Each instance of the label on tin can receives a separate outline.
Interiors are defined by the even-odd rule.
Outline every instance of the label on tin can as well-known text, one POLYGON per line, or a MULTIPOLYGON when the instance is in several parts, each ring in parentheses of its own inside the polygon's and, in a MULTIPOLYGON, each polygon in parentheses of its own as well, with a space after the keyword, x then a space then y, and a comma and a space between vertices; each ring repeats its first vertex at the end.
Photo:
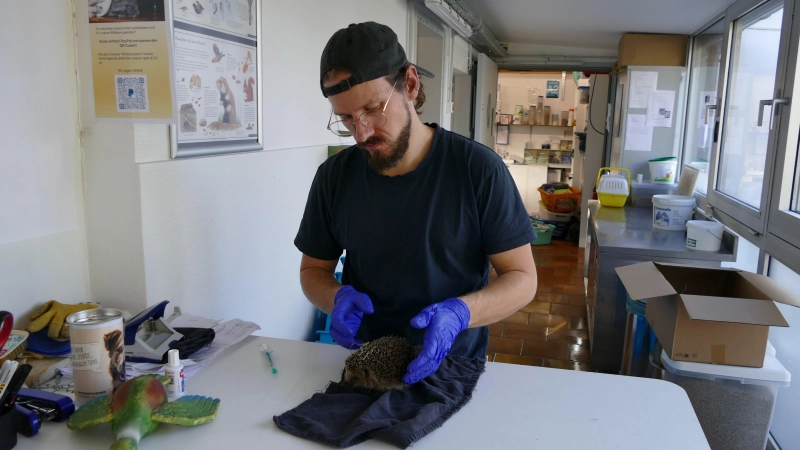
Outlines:
POLYGON ((69 316, 71 348, 70 358, 72 363, 74 381, 75 399, 77 403, 83 403, 91 399, 104 394, 111 395, 126 379, 125 373, 124 334, 122 315, 121 311, 105 308, 83 311, 69 316))
POLYGON ((101 372, 101 347, 99 343, 73 344, 71 346, 71 352, 70 357, 72 364, 73 371, 90 370, 96 372, 101 372))

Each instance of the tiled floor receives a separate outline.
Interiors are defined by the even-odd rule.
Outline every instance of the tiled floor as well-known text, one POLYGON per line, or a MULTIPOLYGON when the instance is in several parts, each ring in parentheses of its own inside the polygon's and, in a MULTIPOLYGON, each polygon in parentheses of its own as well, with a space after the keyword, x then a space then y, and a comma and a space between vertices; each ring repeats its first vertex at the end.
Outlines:
POLYGON ((488 356, 489 361, 587 371, 591 370, 586 315, 585 292, 583 278, 583 261, 584 249, 579 248, 576 243, 555 240, 549 245, 531 246, 538 273, 538 289, 533 301, 516 313, 499 323, 490 326, 490 332, 488 356))

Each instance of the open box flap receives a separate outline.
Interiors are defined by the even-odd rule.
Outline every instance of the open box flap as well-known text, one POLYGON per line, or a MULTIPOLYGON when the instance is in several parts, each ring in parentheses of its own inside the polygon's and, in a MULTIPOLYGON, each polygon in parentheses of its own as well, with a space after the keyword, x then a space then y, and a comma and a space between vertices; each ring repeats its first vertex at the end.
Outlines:
POLYGON ((740 276, 760 290, 769 298, 777 302, 791 306, 800 307, 800 298, 799 298, 788 291, 771 278, 753 273, 749 272, 741 272, 740 276))
POLYGON ((676 292, 670 284, 659 271, 656 267, 653 262, 645 262, 627 266, 619 267, 615 269, 632 300, 642 300, 676 294, 676 292))
POLYGON ((789 326, 773 301, 723 297, 688 295, 684 294, 680 297, 691 319, 709 321, 787 327, 789 326))

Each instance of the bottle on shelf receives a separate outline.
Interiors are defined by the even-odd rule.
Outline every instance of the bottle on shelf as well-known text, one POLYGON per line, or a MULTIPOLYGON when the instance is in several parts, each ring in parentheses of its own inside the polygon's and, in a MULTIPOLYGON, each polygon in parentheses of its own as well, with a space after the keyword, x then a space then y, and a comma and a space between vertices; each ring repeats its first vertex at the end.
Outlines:
POLYGON ((550 125, 551 121, 551 119, 550 106, 544 106, 543 119, 543 124, 546 125, 550 125))
POLYGON ((560 125, 562 126, 571 126, 569 125, 568 125, 569 121, 568 115, 568 111, 561 111, 560 118, 560 125))
POLYGON ((544 96, 538 96, 537 99, 537 110, 543 110, 543 108, 544 96))
POLYGON ((551 119, 552 117, 551 124, 554 126, 558 126, 560 123, 559 114, 552 114, 551 119))
POLYGON ((537 109, 536 114, 536 124, 539 125, 543 125, 543 113, 542 109, 537 109))
POLYGON ((537 125, 536 120, 536 114, 537 108, 535 105, 531 105, 529 109, 529 124, 532 125, 537 125))
POLYGON ((530 120, 529 109, 525 109, 523 114, 522 123, 523 124, 530 124, 530 120))
POLYGON ((569 126, 575 127, 576 126, 575 111, 574 109, 569 109, 569 115, 568 120, 569 126))

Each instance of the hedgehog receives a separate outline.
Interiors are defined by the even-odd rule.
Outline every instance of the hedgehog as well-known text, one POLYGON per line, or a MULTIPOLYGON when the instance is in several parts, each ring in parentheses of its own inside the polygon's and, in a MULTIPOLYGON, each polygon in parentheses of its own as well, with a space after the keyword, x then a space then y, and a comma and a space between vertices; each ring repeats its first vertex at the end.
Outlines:
POLYGON ((405 337, 386 336, 364 344, 346 359, 344 375, 342 383, 343 387, 362 388, 382 392, 394 389, 402 389, 406 386, 401 379, 407 371, 407 367, 416 356, 418 352, 405 337))

